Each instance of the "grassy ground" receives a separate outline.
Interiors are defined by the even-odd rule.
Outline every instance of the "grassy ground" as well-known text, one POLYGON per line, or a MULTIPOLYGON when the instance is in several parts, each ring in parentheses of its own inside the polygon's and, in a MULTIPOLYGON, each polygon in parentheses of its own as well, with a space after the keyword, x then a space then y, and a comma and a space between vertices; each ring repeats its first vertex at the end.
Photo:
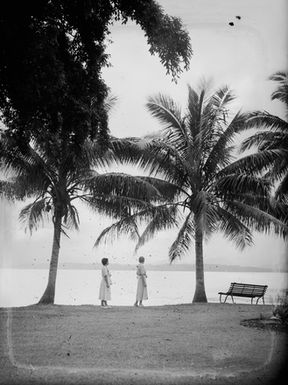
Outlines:
POLYGON ((0 384, 138 384, 214 384, 218 385, 239 384, 273 384, 282 369, 286 357, 287 343, 286 334, 269 330, 245 327, 240 322, 246 319, 269 318, 272 314, 272 306, 264 305, 194 304, 142 308, 126 307, 117 307, 110 309, 102 309, 97 306, 33 306, 9 309, 0 309, 0 335, 1 339, 0 358, 0 384))

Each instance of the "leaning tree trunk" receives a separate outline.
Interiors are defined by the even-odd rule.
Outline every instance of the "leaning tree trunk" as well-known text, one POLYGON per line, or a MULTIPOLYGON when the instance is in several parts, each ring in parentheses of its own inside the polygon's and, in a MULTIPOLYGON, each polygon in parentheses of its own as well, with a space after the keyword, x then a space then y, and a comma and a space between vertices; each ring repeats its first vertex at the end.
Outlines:
POLYGON ((55 294, 56 279, 57 275, 58 262, 60 247, 61 226, 62 220, 62 211, 58 209, 55 214, 54 225, 54 230, 53 241, 52 252, 49 271, 48 283, 43 295, 38 303, 41 304, 54 304, 55 294))
POLYGON ((193 301, 193 303, 198 302, 207 303, 207 299, 205 290, 204 277, 204 272, 203 249, 203 231, 201 227, 201 224, 197 223, 195 223, 196 227, 195 236, 195 248, 196 262, 195 266, 196 270, 196 286, 193 301))

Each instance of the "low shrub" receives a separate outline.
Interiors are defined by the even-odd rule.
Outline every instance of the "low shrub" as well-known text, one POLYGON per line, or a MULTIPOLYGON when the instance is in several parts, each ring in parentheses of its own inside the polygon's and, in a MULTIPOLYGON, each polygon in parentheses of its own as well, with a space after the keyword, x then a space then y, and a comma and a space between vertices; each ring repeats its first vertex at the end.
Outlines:
POLYGON ((280 319, 281 323, 282 323, 287 326, 288 326, 288 290, 286 290, 285 294, 281 297, 279 299, 279 304, 275 306, 273 313, 274 316, 280 319))

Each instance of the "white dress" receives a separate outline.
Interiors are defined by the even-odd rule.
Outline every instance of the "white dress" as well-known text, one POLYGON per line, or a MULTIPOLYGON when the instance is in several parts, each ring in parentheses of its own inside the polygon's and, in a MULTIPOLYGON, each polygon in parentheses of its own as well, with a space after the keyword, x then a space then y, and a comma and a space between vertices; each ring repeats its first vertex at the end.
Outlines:
POLYGON ((110 286, 112 283, 111 279, 111 275, 107 267, 108 266, 103 266, 102 269, 102 278, 99 291, 99 299, 102 300, 111 300, 111 286, 110 286), (107 288, 106 279, 105 281, 105 276, 108 276, 109 288, 107 288))
POLYGON ((137 273, 136 271, 138 282, 137 286, 136 301, 148 300, 147 283, 145 287, 144 285, 142 276, 144 276, 146 281, 147 276, 146 274, 146 270, 143 264, 141 262, 137 267, 137 273))

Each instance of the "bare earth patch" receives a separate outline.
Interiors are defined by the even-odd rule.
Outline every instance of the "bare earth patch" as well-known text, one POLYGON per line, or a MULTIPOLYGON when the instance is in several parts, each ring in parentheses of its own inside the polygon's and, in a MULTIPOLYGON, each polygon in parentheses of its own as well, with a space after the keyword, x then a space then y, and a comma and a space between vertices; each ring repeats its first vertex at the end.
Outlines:
POLYGON ((241 325, 249 327, 256 327, 254 328, 269 330, 277 332, 282 332, 287 334, 288 332, 288 325, 282 324, 279 319, 270 319, 272 318, 264 319, 260 319, 256 318, 258 319, 250 319, 241 321, 241 325))
POLYGON ((139 308, 129 307, 114 307, 110 309, 102 309, 98 306, 87 305, 79 306, 42 306, 37 305, 19 308, 0 309, 0 335, 1 339, 0 356, 0 384, 149 384, 211 384, 222 385, 235 384, 239 385, 256 384, 280 384, 280 376, 285 368, 287 345, 287 334, 268 328, 250 327, 255 320, 268 319, 272 314, 272 307, 268 305, 194 304, 139 308))

